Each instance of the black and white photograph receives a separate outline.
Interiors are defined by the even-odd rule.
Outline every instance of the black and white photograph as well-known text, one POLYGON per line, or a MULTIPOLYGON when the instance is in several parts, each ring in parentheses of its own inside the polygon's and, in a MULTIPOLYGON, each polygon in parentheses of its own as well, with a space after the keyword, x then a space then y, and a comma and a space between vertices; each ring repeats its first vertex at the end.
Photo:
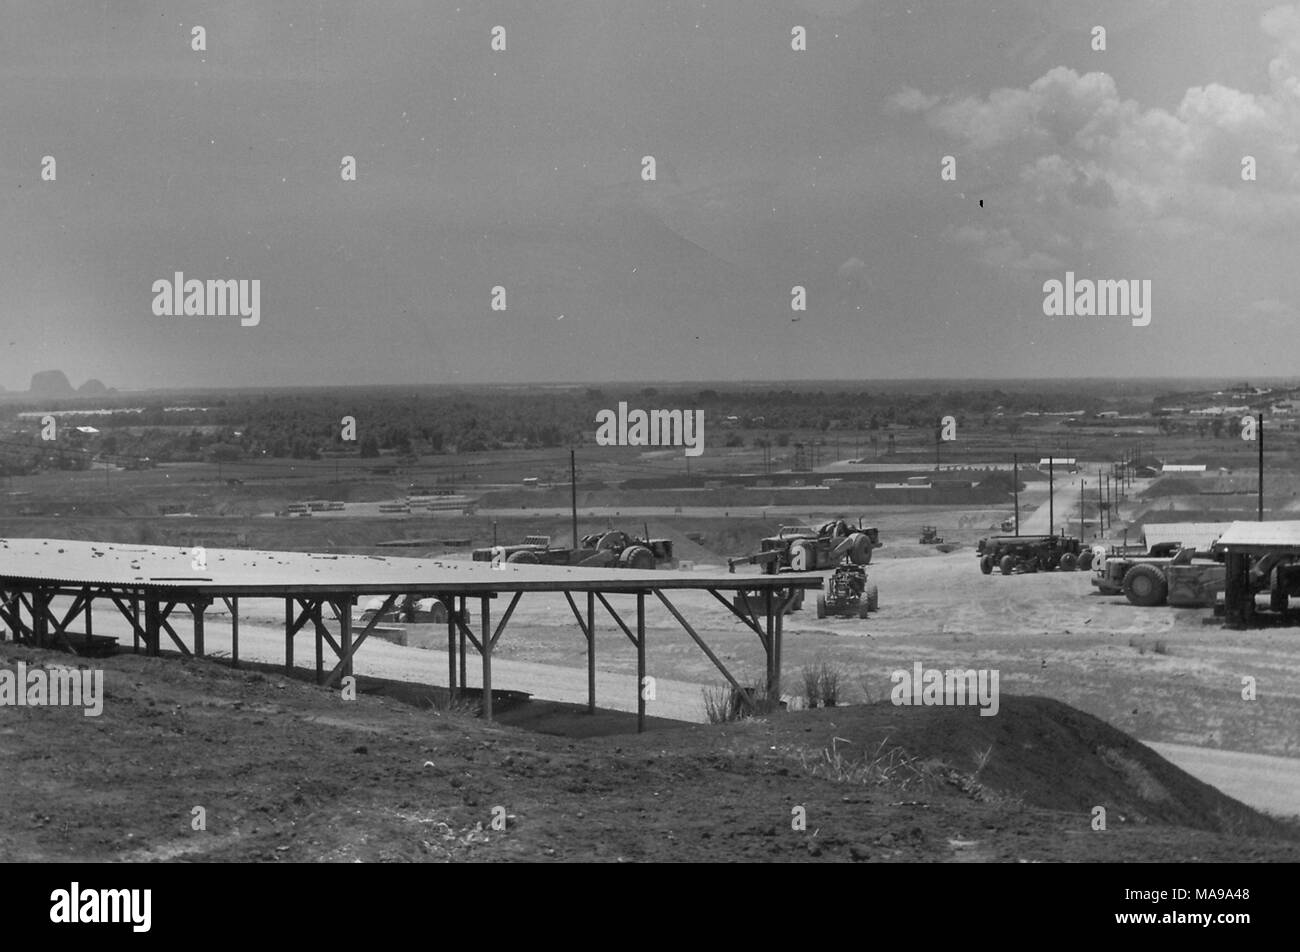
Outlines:
POLYGON ((60 870, 32 919, 145 933, 165 903, 97 865, 520 863, 1069 864, 1088 876, 1089 915, 1112 933, 1250 935, 1248 867, 1300 861, 1300 3, 1275 0, 277 0, 13 0, 0 17, 0 862, 60 870))

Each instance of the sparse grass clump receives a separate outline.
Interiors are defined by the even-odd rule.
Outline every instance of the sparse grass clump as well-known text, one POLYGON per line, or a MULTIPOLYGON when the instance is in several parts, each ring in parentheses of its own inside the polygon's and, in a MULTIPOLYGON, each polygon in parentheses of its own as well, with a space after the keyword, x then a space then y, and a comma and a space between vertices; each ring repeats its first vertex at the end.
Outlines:
POLYGON ((779 700, 769 698, 765 681, 756 679, 738 689, 731 684, 715 688, 704 688, 702 692, 706 717, 709 723, 728 723, 759 714, 767 713, 779 705, 779 700))
POLYGON ((804 689, 804 699, 808 708, 814 708, 818 706, 833 707, 839 703, 841 692, 842 673, 838 666, 822 663, 805 666, 801 672, 804 689))

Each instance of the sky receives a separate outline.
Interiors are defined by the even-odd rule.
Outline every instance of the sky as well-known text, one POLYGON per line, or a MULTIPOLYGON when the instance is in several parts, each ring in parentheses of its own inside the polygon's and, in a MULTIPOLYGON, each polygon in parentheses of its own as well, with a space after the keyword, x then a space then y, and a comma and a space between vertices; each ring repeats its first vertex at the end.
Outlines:
POLYGON ((120 388, 641 381, 1059 377, 1296 376, 1300 350, 1300 6, 1248 0, 971 0, 655 0, 555 0, 183 2, 13 0, 0 33, 0 387, 24 390, 34 372, 53 368, 120 388), (153 283, 180 272, 188 279, 259 280, 260 322, 249 327, 232 315, 155 315, 153 283), (1150 324, 1135 327, 1128 316, 1046 316, 1044 282, 1077 279, 1151 281, 1150 324), (806 311, 791 310, 793 287, 806 289, 806 311), (343 156, 356 157, 356 181, 342 177, 343 156), (493 27, 505 28, 505 51, 491 49, 493 27), (643 156, 655 157, 655 181, 643 181, 643 156), (807 49, 792 50, 792 29, 802 26, 807 49), (496 286, 505 288, 505 310, 491 309, 496 286), (1254 181, 1243 180, 1243 156, 1254 158, 1254 181), (206 50, 193 49, 195 26, 205 30, 206 50))

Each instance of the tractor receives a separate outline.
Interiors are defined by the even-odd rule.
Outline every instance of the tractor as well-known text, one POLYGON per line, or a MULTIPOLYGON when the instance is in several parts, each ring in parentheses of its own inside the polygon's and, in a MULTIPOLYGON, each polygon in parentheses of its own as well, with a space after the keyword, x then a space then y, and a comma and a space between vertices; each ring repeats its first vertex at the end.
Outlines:
POLYGON ((761 540, 759 553, 728 559, 729 570, 733 572, 737 564, 759 564, 763 574, 777 574, 783 571, 808 572, 834 568, 844 557, 857 566, 870 564, 874 549, 881 546, 877 527, 863 527, 861 517, 856 527, 849 526, 843 519, 830 521, 818 527, 781 527, 777 535, 761 540))
POLYGON ((869 584, 866 569, 845 560, 838 566, 827 581, 825 593, 818 593, 816 614, 819 619, 832 615, 866 618, 869 612, 878 610, 878 590, 876 584, 869 584))
POLYGON ((1003 575, 1022 574, 1059 569, 1063 571, 1085 570, 1091 566, 1093 557, 1092 549, 1081 548, 1078 538, 1060 535, 1023 535, 1019 536, 992 536, 980 540, 977 547, 980 571, 988 576, 996 566, 1003 575))
POLYGON ((939 536, 937 527, 932 525, 924 525, 921 529, 919 544, 924 545, 938 545, 943 543, 943 538, 939 536))
POLYGON ((550 536, 541 535, 527 536, 522 544, 475 549, 472 554, 472 560, 501 563, 613 567, 637 569, 653 569, 673 565, 673 542, 668 539, 654 539, 635 537, 619 530, 602 532, 582 537, 580 548, 552 547, 550 536))

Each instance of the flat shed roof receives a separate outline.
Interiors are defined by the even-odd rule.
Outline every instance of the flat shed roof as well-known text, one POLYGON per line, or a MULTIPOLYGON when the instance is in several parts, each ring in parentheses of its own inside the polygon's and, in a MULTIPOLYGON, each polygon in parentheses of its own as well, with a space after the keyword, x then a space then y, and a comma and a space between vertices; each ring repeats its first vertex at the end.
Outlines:
POLYGON ((415 593, 457 594, 535 591, 584 591, 618 593, 676 589, 697 589, 822 588, 823 576, 812 573, 769 575, 547 566, 508 563, 495 568, 486 562, 278 551, 204 548, 202 568, 194 568, 196 553, 188 547, 131 545, 67 540, 0 538, 0 580, 74 586, 92 585, 128 589, 157 589, 225 595, 270 596, 316 593, 392 594, 415 593))
POLYGON ((1262 522, 1236 521, 1219 538, 1216 548, 1291 548, 1300 549, 1300 520, 1262 522))

